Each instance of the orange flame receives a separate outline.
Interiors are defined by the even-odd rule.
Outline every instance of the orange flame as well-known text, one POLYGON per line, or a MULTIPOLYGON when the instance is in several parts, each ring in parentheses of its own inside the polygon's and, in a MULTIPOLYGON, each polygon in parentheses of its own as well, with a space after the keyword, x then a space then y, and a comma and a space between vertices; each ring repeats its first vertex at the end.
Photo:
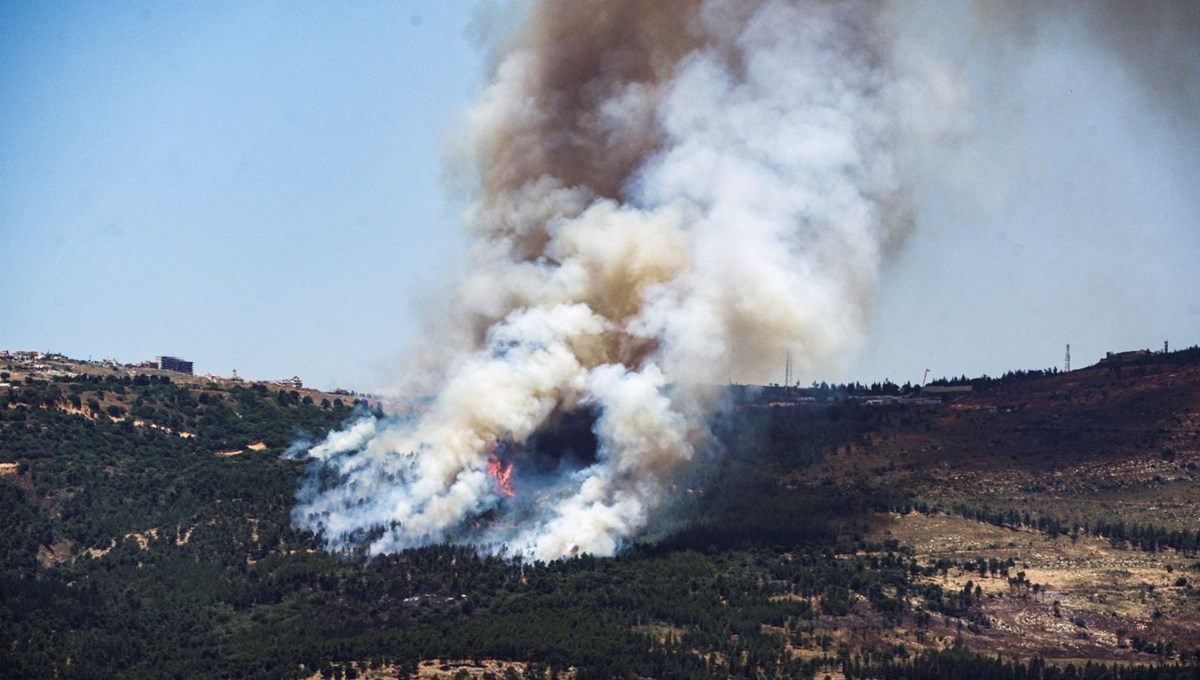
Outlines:
POLYGON ((502 494, 508 497, 513 497, 516 493, 511 481, 513 469, 512 463, 503 461, 494 454, 488 456, 488 473, 497 483, 502 494))

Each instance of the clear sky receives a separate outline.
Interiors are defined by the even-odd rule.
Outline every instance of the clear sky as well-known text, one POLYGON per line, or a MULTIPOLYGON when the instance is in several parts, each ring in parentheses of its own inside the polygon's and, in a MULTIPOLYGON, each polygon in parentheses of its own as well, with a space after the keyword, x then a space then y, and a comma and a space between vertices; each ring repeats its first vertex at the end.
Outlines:
POLYGON ((295 374, 318 386, 374 387, 410 335, 412 301, 463 248, 456 213, 440 182, 439 145, 454 115, 471 100, 482 77, 481 55, 467 36, 473 4, 393 0, 355 3, 135 2, 0 3, 0 348, 52 350, 83 358, 115 357, 126 363, 168 353, 193 360, 197 371, 270 380, 295 374))
MULTIPOLYGON (((458 112, 471 103, 485 75, 482 54, 470 38, 474 2, 391 1, 348 3, 220 2, 0 2, 0 348, 45 350, 131 362, 169 353, 195 361, 197 372, 274 379, 297 374, 314 387, 372 389, 391 381, 407 340, 419 332, 413 310, 424 292, 443 284, 464 246, 457 203, 441 185, 440 147, 458 112)), ((1075 366, 1093 362, 1109 350, 1200 344, 1200 135, 1195 116, 1149 102, 1134 73, 1077 41, 1044 36, 1024 45, 1023 58, 997 74, 990 54, 963 54, 963 65, 976 84, 968 138, 929 159, 916 189, 918 225, 906 248, 883 276, 874 334, 864 353, 831 379, 918 381, 926 367, 937 377, 1059 365, 1070 342, 1075 366)))

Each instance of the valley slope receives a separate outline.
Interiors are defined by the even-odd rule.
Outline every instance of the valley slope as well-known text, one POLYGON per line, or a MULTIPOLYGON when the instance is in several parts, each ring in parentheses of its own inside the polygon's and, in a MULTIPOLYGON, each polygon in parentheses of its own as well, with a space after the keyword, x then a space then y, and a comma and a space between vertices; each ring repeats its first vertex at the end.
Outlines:
POLYGON ((268 386, 88 369, 68 360, 52 374, 5 367, 11 387, 0 389, 0 594, 0 676, 7 677, 659 677, 978 677, 994 671, 1008 677, 1056 677, 1091 661, 1097 677, 1196 677, 1200 635, 1200 350, 1112 361, 1068 373, 1036 371, 954 383, 958 389, 908 394, 893 385, 829 387, 736 399, 714 422, 712 451, 678 477, 674 492, 646 539, 612 559, 582 557, 546 564, 478 555, 465 547, 433 546, 369 560, 324 552, 317 537, 291 528, 290 513, 304 464, 280 456, 298 437, 317 437, 349 418, 354 402, 268 386))

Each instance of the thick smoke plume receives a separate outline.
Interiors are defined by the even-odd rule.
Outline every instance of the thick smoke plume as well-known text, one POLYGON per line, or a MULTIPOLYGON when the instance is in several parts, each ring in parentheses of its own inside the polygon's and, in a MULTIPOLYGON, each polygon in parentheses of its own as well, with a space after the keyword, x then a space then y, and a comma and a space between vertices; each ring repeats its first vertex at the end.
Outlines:
POLYGON ((371 555, 444 540, 548 560, 582 552, 611 555, 643 529, 675 473, 703 447, 716 384, 770 379, 790 350, 801 378, 851 355, 862 344, 881 267, 908 234, 912 220, 906 179, 914 148, 961 133, 966 96, 953 70, 901 38, 912 33, 913 14, 868 1, 703 0, 674 2, 567 0, 534 3, 522 31, 498 49, 492 80, 472 112, 459 156, 475 189, 467 220, 473 239, 466 272, 424 352, 436 397, 421 417, 401 422, 364 418, 309 449, 314 471, 294 513, 296 525, 320 532, 334 550, 364 546, 371 555), (549 451, 538 434, 579 412, 594 414, 594 441, 577 452, 549 451))

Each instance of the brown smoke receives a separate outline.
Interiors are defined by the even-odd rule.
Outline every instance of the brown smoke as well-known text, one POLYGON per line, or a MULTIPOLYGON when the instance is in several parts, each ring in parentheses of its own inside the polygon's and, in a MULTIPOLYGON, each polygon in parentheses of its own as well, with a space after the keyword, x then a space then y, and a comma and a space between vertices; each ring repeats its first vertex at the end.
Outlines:
MULTIPOLYGON (((658 85, 671 77, 680 59, 702 43, 690 28, 700 4, 695 0, 665 3, 624 0, 614 2, 587 0, 569 3, 540 3, 534 7, 525 29, 510 47, 507 59, 520 62, 519 99, 514 114, 490 130, 488 138, 480 140, 477 161, 483 169, 483 202, 494 202, 541 177, 555 178, 562 186, 587 188, 593 196, 620 199, 623 187, 636 168, 661 145, 661 131, 651 113, 658 85), (628 112, 614 110, 624 99, 641 108, 628 112)), ((535 258, 547 241, 544 232, 522 247, 525 256, 535 258)))

